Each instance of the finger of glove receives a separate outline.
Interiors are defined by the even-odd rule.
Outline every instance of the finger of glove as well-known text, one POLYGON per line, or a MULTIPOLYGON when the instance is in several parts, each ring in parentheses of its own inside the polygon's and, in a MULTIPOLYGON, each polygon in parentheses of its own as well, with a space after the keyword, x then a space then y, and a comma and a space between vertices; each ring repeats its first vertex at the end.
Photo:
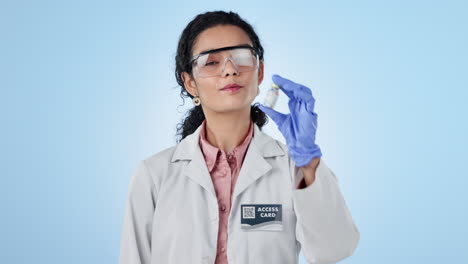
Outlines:
POLYGON ((276 111, 270 108, 263 105, 259 104, 259 108, 264 112, 271 118, 273 119, 273 120, 277 125, 279 127, 283 124, 287 116, 287 115, 276 111))
POLYGON ((297 86, 297 84, 287 79, 282 77, 277 74, 274 74, 272 77, 272 81, 279 86, 282 91, 290 98, 294 98, 294 92, 293 92, 297 86))
POLYGON ((315 102, 315 98, 313 97, 312 92, 308 87, 298 83, 296 83, 292 81, 282 77, 277 74, 274 74, 272 78, 274 83, 278 85, 285 94, 291 99, 293 99, 305 101, 311 106, 307 107, 312 111, 313 111, 315 102))

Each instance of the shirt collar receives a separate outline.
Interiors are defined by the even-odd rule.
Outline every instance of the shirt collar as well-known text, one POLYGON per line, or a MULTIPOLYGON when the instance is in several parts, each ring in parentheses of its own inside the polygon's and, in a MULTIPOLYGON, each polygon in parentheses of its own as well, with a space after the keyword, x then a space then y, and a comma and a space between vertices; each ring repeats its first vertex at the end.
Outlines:
MULTIPOLYGON (((206 120, 204 120, 201 125, 200 137, 199 138, 199 143, 207 165, 209 172, 211 173, 218 158, 218 154, 220 157, 224 151, 210 144, 206 138, 206 120)), ((233 154, 236 158, 236 162, 237 168, 241 169, 240 168, 242 164, 248 147, 251 140, 253 136, 253 121, 251 120, 247 134, 241 144, 234 148, 234 150, 230 153, 224 153, 227 154, 233 154)))

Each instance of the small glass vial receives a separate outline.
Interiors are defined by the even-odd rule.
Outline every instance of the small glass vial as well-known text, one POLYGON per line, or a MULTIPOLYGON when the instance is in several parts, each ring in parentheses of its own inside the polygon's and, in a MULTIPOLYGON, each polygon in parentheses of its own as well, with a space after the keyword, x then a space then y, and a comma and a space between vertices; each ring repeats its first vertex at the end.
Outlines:
POLYGON ((271 88, 268 90, 266 95, 264 101, 263 105, 269 107, 273 109, 277 101, 279 95, 279 91, 280 87, 274 83, 272 83, 271 88))

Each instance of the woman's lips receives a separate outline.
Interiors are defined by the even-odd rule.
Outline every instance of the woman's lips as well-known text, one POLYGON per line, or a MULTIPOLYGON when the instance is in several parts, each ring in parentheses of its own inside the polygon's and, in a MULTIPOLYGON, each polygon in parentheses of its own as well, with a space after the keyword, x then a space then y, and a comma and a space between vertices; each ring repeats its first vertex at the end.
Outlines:
POLYGON ((231 93, 237 92, 240 88, 241 88, 243 87, 238 84, 233 82, 233 83, 228 84, 222 89, 220 90, 223 91, 231 93))
POLYGON ((222 91, 231 92, 235 92, 241 89, 241 86, 230 86, 221 90, 222 91))

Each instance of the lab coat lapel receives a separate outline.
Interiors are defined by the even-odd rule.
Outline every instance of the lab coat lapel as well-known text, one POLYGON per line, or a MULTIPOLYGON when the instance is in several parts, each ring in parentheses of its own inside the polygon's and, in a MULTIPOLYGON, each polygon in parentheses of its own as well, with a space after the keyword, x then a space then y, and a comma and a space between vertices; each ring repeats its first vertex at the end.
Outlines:
POLYGON ((172 163, 178 160, 189 160, 189 164, 187 166, 184 170, 183 175, 187 176, 200 185, 209 193, 216 199, 216 195, 213 183, 204 158, 199 145, 199 137, 201 129, 201 126, 199 126, 196 131, 189 135, 180 142, 176 148, 172 159, 172 163))
POLYGON ((283 150, 279 147, 278 143, 269 136, 263 133, 255 123, 254 130, 254 135, 245 156, 233 194, 233 199, 241 193, 261 177, 267 174, 273 167, 264 159, 267 158, 285 154, 283 150))

